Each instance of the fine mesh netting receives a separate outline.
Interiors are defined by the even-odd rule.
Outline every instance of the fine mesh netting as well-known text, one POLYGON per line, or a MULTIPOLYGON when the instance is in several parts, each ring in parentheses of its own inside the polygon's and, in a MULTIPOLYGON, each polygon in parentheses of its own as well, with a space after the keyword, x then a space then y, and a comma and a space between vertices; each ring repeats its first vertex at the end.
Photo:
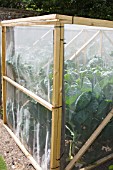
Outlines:
POLYGON ((48 27, 41 26, 37 27, 23 27, 7 28, 7 56, 6 54, 7 60, 7 76, 14 80, 21 85, 25 87, 29 90, 46 100, 46 101, 51 102, 52 95, 52 91, 50 88, 50 83, 52 86, 52 80, 50 80, 51 75, 52 77, 53 71, 52 63, 53 57, 53 27, 48 27))
MULTIPOLYGON (((53 80, 52 82, 53 72, 53 27, 45 26, 39 26, 35 27, 7 27, 6 42, 7 42, 6 47, 7 47, 6 52, 7 76, 16 82, 35 94, 50 103, 52 102, 52 88, 53 80)), ((51 134, 51 125, 52 113, 47 109, 19 90, 7 82, 7 99, 6 103, 7 111, 7 121, 9 126, 14 132, 34 158, 43 170, 48 170, 50 167, 50 154, 51 148, 50 144, 51 134)))
MULTIPOLYGON (((65 93, 63 97, 65 109, 65 145, 62 150, 63 152, 65 147, 65 159, 64 166, 66 166, 73 158, 94 131, 108 114, 112 108, 113 102, 113 47, 113 36, 112 29, 107 29, 73 25, 65 25, 64 50, 64 84, 63 84, 65 93)), ((38 26, 36 27, 12 27, 7 28, 7 49, 6 54, 7 72, 7 76, 26 88, 36 94, 50 103, 52 103, 53 79, 53 34, 54 28, 46 26, 38 26)), ((45 170, 49 169, 50 163, 50 149, 51 127, 51 112, 11 85, 7 83, 7 117, 8 125, 12 128, 14 132, 26 147, 32 154, 41 167, 45 170)), ((96 140, 82 157, 77 165, 74 166, 74 170, 78 169, 87 165, 111 153, 113 149, 113 139, 112 135, 113 127, 112 119, 96 140)), ((63 132, 62 134, 62 140, 63 138, 63 132)))
POLYGON ((31 98, 11 85, 12 84, 7 83, 7 98, 6 105, 7 117, 7 121, 9 126, 24 145, 28 151, 32 154, 34 158, 37 162, 42 168, 44 170, 45 170, 49 169, 50 165, 50 150, 51 130, 51 112, 36 102, 31 98))
MULTIPOLYGON (((88 139, 94 131, 100 124, 110 111, 113 105, 113 40, 113 33, 111 29, 96 28, 80 26, 79 27, 75 26, 65 26, 65 51, 64 72, 64 78, 65 100, 65 110, 66 114, 65 127, 65 146, 66 144, 65 153, 65 165, 69 163, 88 139), (73 30, 79 29, 82 32, 74 38, 73 30), (73 39, 70 43, 68 36, 68 32, 71 32, 72 29, 73 39)), ((113 129, 113 119, 107 125, 99 136, 96 140, 73 168, 75 170, 85 166, 111 153, 113 149, 113 139, 112 135, 113 129)))

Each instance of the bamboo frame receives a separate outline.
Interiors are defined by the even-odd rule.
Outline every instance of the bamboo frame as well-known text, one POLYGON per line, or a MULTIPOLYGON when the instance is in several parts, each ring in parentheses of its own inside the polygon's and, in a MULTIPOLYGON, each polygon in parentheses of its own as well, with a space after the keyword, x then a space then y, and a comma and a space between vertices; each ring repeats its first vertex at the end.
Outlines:
POLYGON ((60 168, 60 149, 61 135, 62 117, 62 87, 63 69, 63 58, 64 38, 64 26, 62 25, 58 25, 55 27, 54 34, 54 62, 53 87, 53 103, 52 103, 55 108, 52 112, 52 129, 51 146, 51 165, 50 170, 55 169, 57 168, 59 170, 60 168))
POLYGON ((2 27, 2 95, 3 109, 3 122, 6 123, 7 122, 6 117, 6 82, 3 78, 4 75, 5 77, 6 73, 6 27, 2 27))
POLYGON ((79 169, 82 170, 90 170, 104 163, 109 160, 113 159, 113 153, 101 159, 86 167, 79 169))
POLYGON ((49 103, 40 97, 35 94, 24 87, 20 85, 13 80, 6 76, 3 76, 3 80, 7 81, 8 82, 21 91, 32 98, 39 103, 51 111, 52 111, 53 106, 49 103))
MULTIPOLYGON (((100 20, 96 19, 92 19, 80 17, 67 16, 63 15, 53 14, 51 15, 47 15, 43 16, 33 17, 4 21, 1 22, 2 30, 2 80, 3 102, 3 106, 4 112, 3 117, 4 123, 7 123, 6 116, 6 81, 10 83, 18 89, 22 91, 24 93, 28 95, 42 105, 48 109, 52 111, 52 128, 51 147, 51 155, 50 170, 55 169, 60 170, 60 159, 61 155, 60 150, 61 142, 61 138, 62 116, 62 83, 63 71, 64 43, 64 24, 75 24, 93 26, 97 26, 113 28, 113 21, 100 20), (6 26, 36 26, 39 25, 53 25, 55 26, 54 35, 54 65, 53 92, 53 99, 52 104, 49 103, 44 100, 27 89, 17 83, 8 77, 6 75, 6 66, 5 62, 6 50, 6 26)), ((113 116, 113 109, 106 117, 103 121, 90 137, 79 151, 72 161, 69 163, 65 170, 69 170, 73 167, 75 163, 85 152, 97 137, 113 116)), ((87 43, 78 50, 76 55, 78 55, 82 49, 83 50, 99 33, 98 31, 87 43)), ((41 170, 39 166, 35 166, 35 163, 33 158, 28 156, 34 166, 37 170, 37 168, 41 170)), ((20 147, 22 150, 21 144, 18 143, 18 139, 16 138, 14 134, 12 136, 20 147)), ((7 130, 11 135, 10 129, 5 125, 4 125, 7 130)), ((30 154, 29 153, 25 151, 26 156, 30 154)), ((67 47, 72 41, 72 40, 66 45, 67 47)), ((75 57, 73 56, 70 58, 72 59, 75 57)))
POLYGON ((89 138, 78 152, 74 157, 70 163, 69 163, 65 169, 66 170, 71 170, 76 162, 79 160, 86 151, 88 149, 98 136, 108 123, 110 121, 113 116, 113 108, 108 114, 97 128, 89 138))

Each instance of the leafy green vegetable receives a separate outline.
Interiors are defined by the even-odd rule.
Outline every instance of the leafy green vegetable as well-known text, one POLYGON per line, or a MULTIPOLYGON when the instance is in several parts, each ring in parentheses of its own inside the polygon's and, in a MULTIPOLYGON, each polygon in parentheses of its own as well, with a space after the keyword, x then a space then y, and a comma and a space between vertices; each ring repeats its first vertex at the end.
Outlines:
MULTIPOLYGON (((74 61, 68 60, 64 62, 64 79, 65 101, 65 113, 66 117, 65 130, 65 138, 70 144, 67 160, 71 159, 75 153, 73 152, 81 146, 98 126, 112 108, 113 102, 113 67, 105 65, 103 58, 95 56, 93 58, 88 60, 84 66, 82 63, 78 64, 74 61)), ((50 99, 49 103, 52 101, 53 81, 53 64, 50 65, 48 69, 48 74, 46 73, 46 69, 42 68, 38 70, 38 74, 33 74, 37 71, 31 66, 26 63, 22 63, 18 61, 18 69, 16 68, 16 64, 13 60, 8 62, 8 64, 13 70, 17 82, 20 81, 20 83, 24 82, 24 85, 30 90, 39 95, 43 98, 47 100, 49 95, 50 99), (30 79, 29 80, 26 86, 26 79, 30 79), (28 77, 23 76, 24 74, 28 77), (29 83, 32 81, 32 84, 29 83)), ((40 147, 43 151, 44 146, 44 142, 41 141, 42 137, 45 140, 46 135, 44 130, 47 128, 50 128, 50 123, 48 120, 49 112, 47 115, 46 112, 47 110, 34 102, 29 102, 24 109, 22 114, 24 114, 26 108, 31 114, 30 121, 30 127, 31 131, 29 132, 25 131, 24 138, 26 138, 27 133, 30 133, 32 139, 33 138, 34 124, 34 118, 37 122, 35 123, 42 122, 42 129, 40 132, 40 136, 41 136, 39 141, 40 147), (39 112, 41 113, 39 116, 39 112)), ((109 133, 113 134, 112 133, 113 127, 112 119, 111 122, 107 126, 103 134, 102 135, 104 141, 105 138, 109 139, 110 137, 109 133)), ((7 110, 9 110, 8 118, 13 125, 12 107, 9 102, 7 106, 7 110)), ((25 118, 23 118, 21 124, 21 130, 24 130, 25 118)))
POLYGON ((75 108, 76 106, 75 111, 77 111, 84 109, 87 105, 88 105, 91 100, 91 92, 87 92, 87 91, 83 93, 77 98, 77 99, 75 103, 75 108))
MULTIPOLYGON (((111 67, 106 66, 103 59, 99 57, 96 56, 89 60, 87 64, 83 66, 82 64, 77 65, 72 61, 66 61, 64 67, 65 68, 64 72, 65 92, 66 114, 66 140, 72 140, 73 146, 73 148, 79 147, 78 142, 84 143, 92 133, 98 126, 108 113, 111 110, 113 102, 113 77, 112 79, 113 72, 113 68, 111 67)), ((110 137, 110 133, 112 134, 113 127, 112 120, 111 121, 104 130, 101 139, 103 136, 103 141, 105 138, 109 139, 110 137)), ((71 146, 71 151, 69 151, 69 154, 74 152, 73 151, 71 146)))

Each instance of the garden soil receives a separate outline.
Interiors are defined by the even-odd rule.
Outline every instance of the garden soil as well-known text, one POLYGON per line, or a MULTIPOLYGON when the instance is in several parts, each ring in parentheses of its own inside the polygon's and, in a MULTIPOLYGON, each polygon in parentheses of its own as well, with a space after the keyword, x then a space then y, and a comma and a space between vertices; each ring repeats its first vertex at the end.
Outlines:
POLYGON ((35 170, 30 162, 22 152, 16 144, 5 128, 3 126, 3 122, 0 118, 0 156, 1 154, 4 158, 7 165, 7 169, 10 170, 35 170))

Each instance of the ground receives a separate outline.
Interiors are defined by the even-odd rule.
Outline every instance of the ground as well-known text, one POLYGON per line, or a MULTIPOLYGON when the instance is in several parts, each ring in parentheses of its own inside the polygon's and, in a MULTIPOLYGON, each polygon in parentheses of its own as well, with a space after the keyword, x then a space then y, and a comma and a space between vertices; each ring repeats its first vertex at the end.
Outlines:
POLYGON ((35 170, 30 162, 22 152, 16 144, 5 128, 3 127, 3 123, 1 119, 0 120, 0 156, 1 154, 4 158, 6 162, 8 170, 35 170))

